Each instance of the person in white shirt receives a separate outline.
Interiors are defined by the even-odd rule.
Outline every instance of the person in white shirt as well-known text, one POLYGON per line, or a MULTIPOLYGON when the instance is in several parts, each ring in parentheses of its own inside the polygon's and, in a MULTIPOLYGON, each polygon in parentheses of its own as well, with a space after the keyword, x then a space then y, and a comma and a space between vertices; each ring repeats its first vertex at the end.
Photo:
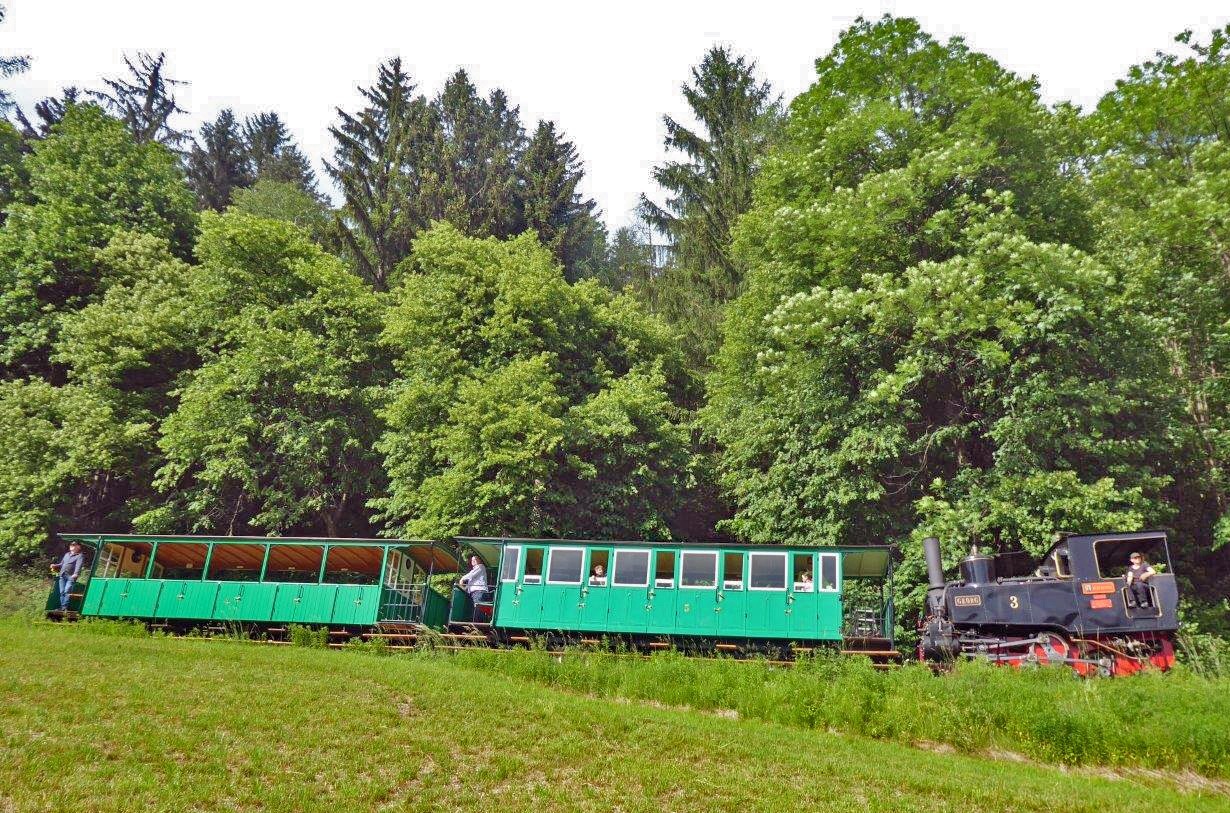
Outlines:
POLYGON ((478 555, 470 556, 471 569, 459 581, 459 585, 465 590, 472 604, 472 620, 476 622, 480 620, 479 602, 485 601, 488 588, 486 568, 478 555))

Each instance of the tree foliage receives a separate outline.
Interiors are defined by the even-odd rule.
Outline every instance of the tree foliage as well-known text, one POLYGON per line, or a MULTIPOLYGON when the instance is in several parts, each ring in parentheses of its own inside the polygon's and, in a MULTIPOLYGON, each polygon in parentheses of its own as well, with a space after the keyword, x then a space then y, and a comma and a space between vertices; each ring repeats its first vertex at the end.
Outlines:
POLYGON ((195 221, 192 201, 172 154, 157 143, 136 144, 123 125, 92 105, 73 105, 47 138, 36 143, 24 166, 30 178, 27 199, 12 205, 0 234, 0 363, 11 371, 46 372, 48 353, 56 332, 59 314, 77 309, 97 298, 110 282, 97 262, 97 251, 121 230, 135 230, 167 239, 182 257, 189 253, 195 221))
POLYGON ((140 51, 135 58, 123 56, 128 75, 103 79, 106 90, 91 91, 89 95, 103 105, 123 122, 137 143, 157 142, 175 149, 189 137, 171 124, 171 117, 187 112, 179 107, 173 88, 186 83, 170 78, 166 72, 166 52, 155 54, 140 51))
POLYGON ((787 140, 766 165, 753 207, 740 227, 735 245, 749 266, 746 292, 734 303, 710 394, 707 421, 722 447, 722 480, 738 502, 731 529, 749 539, 818 544, 893 541, 938 529, 950 545, 972 542, 1039 551, 1057 529, 1133 528, 1165 517, 1158 494, 1166 479, 1153 465, 1166 448, 1167 403, 1146 325, 1124 317, 1114 273, 1074 246, 1089 245, 1089 220, 1079 180, 1071 171, 1072 111, 1043 107, 1031 80, 1021 80, 957 40, 937 43, 907 19, 853 25, 817 67, 817 83, 794 102, 787 140))
POLYGON ((384 416, 389 428, 379 445, 389 477, 389 496, 374 503, 391 533, 433 537, 461 533, 619 536, 631 534, 659 537, 667 534, 675 496, 688 480, 688 436, 676 406, 686 383, 668 332, 625 297, 613 295, 593 281, 570 286, 550 254, 531 235, 507 242, 464 237, 453 225, 441 225, 418 238, 412 258, 416 270, 396 288, 383 339, 394 354, 397 375, 384 416))

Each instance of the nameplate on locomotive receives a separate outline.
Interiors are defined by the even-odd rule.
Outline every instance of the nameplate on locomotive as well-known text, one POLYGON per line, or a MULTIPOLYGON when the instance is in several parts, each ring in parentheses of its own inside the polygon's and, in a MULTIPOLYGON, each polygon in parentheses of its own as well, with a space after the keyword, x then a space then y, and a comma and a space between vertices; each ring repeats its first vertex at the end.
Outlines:
POLYGON ((960 607, 982 606, 982 599, 981 595, 974 594, 972 595, 958 595, 954 597, 954 605, 960 607))
POLYGON ((1116 589, 1114 582, 1104 581, 1098 582, 1086 582, 1081 584, 1081 590, 1084 595, 1104 595, 1113 594, 1116 589))

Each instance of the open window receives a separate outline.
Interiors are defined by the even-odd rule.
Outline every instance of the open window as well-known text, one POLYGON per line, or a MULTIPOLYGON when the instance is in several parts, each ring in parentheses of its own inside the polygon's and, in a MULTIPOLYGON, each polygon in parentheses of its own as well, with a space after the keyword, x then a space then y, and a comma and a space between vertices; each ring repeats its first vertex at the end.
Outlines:
POLYGON ((644 550, 616 550, 614 557, 614 567, 612 575, 612 582, 614 586, 623 587, 646 587, 649 582, 650 551, 644 550))
POLYGON ((717 575, 717 553, 705 551, 684 551, 682 557, 680 584, 682 588, 698 589, 715 588, 717 575))
POLYGON ((348 546, 332 546, 328 549, 322 583, 335 584, 374 585, 379 583, 381 563, 385 549, 381 546, 348 546))
POLYGON ((838 554, 827 554, 819 554, 820 568, 819 592, 835 592, 839 590, 839 575, 838 554))
POLYGON ((749 589, 754 590, 785 590, 787 575, 787 553, 766 553, 752 552, 750 556, 750 574, 749 589))
POLYGON ((202 578, 208 549, 207 544, 193 543, 173 543, 161 542, 154 553, 154 572, 160 574, 158 578, 181 580, 198 580, 202 578))
POLYGON ((724 552, 723 557, 723 589, 729 591, 739 591, 743 589, 744 554, 740 552, 724 552))
POLYGON ((297 583, 318 583, 325 548, 320 545, 272 545, 269 554, 265 577, 265 581, 297 583))
POLYGON ((675 563, 676 555, 675 551, 657 551, 654 583, 656 588, 673 589, 675 582, 675 563))
POLYGON ((607 587, 610 564, 610 551, 603 549, 591 549, 589 575, 587 581, 590 587, 607 587))
POLYGON ((517 577, 518 568, 520 563, 521 546, 505 546, 502 553, 500 573, 500 582, 515 582, 517 577))
POLYGON ((1130 555, 1135 552, 1141 553, 1145 563, 1150 565, 1159 573, 1168 562, 1168 555, 1164 536, 1149 536, 1127 539, 1098 539, 1093 544, 1093 550, 1100 578, 1123 578, 1130 564, 1130 555))
POLYGON ((579 585, 582 581, 584 554, 584 548, 557 548, 550 549, 547 583, 554 585, 579 585))
POLYGON ((540 584, 542 581, 544 558, 544 552, 542 548, 525 548, 525 569, 522 581, 526 584, 540 584))
POLYGON ((108 543, 102 547, 96 575, 102 578, 143 578, 149 563, 148 558, 152 549, 152 544, 141 542, 133 542, 125 544, 108 543))
POLYGON ((810 593, 814 591, 814 556, 810 554, 793 554, 792 559, 792 580, 794 592, 803 593, 810 593))
MULTIPOLYGON (((218 543, 213 546, 207 577, 209 580, 254 582, 260 579, 262 564, 266 555, 266 546, 257 544, 228 544, 218 543)), ((311 581, 315 582, 317 571, 313 571, 311 581)))

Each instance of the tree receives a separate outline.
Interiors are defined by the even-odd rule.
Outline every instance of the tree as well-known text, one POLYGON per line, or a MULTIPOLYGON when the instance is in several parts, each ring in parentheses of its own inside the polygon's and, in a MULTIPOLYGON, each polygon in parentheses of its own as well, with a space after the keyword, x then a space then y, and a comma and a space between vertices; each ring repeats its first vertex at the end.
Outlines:
POLYGON ((137 143, 157 142, 174 149, 188 138, 187 134, 172 127, 170 120, 173 115, 186 113, 178 105, 174 95, 174 86, 186 84, 165 75, 165 52, 153 54, 142 52, 137 54, 136 63, 128 56, 123 56, 128 72, 128 77, 104 78, 107 91, 91 91, 90 95, 112 112, 125 124, 137 143))
POLYGON ((1157 328, 1160 354, 1169 361, 1171 377, 1164 385, 1178 392, 1185 406, 1173 428, 1185 451, 1171 463, 1178 479, 1170 495, 1177 508, 1178 555, 1204 594, 1224 595, 1230 588, 1225 575, 1230 543, 1230 385, 1224 372, 1230 365, 1230 137, 1230 27, 1212 31, 1207 44, 1196 41, 1189 30, 1176 38, 1185 54, 1159 53, 1155 59, 1134 67, 1099 104, 1088 125, 1096 147, 1092 176, 1099 230, 1098 254, 1122 275, 1129 299, 1157 328))
POLYGON ((574 144, 557 132, 554 122, 540 121, 516 167, 518 208, 520 219, 517 230, 532 229, 563 266, 570 281, 595 274, 600 257, 595 255, 596 247, 605 245, 604 231, 595 214, 596 204, 592 199, 583 199, 579 187, 584 173, 574 144))
POLYGON ((231 210, 266 219, 284 221, 296 225, 319 242, 325 239, 330 215, 319 199, 305 191, 302 187, 294 183, 262 178, 250 187, 238 190, 234 194, 231 210))
POLYGON ((318 197, 317 181, 309 160, 294 142, 286 126, 276 112, 263 112, 246 118, 243 128, 243 138, 252 175, 256 180, 266 180, 293 184, 311 196, 318 197))
POLYGON ((47 97, 36 103, 34 109, 38 124, 32 124, 19 106, 16 110, 16 117, 24 132, 25 137, 31 139, 44 138, 49 134, 53 126, 62 120, 68 107, 79 103, 81 92, 75 85, 64 88, 61 97, 47 97))
POLYGON ((329 129, 336 142, 333 163, 326 163, 326 171, 342 190, 344 202, 336 216, 335 231, 338 246, 354 263, 358 272, 378 290, 386 290, 397 267, 408 255, 412 236, 426 223, 412 208, 412 193, 406 186, 413 186, 415 179, 408 177, 404 170, 413 121, 424 117, 426 102, 413 96, 415 85, 403 69, 400 58, 394 58, 380 66, 376 84, 359 90, 368 106, 354 115, 337 108, 340 123, 329 129))
POLYGON ((213 122, 202 125, 200 142, 194 142, 186 162, 188 183, 195 193, 202 208, 220 211, 229 206, 236 190, 249 186, 254 180, 244 140, 232 110, 228 108, 222 110, 213 122))
POLYGON ((389 478, 389 496, 373 501, 389 533, 437 537, 463 533, 664 537, 668 533, 677 495, 688 479, 687 430, 679 421, 678 402, 687 383, 668 330, 642 313, 628 297, 613 295, 591 280, 570 286, 550 254, 529 234, 508 242, 467 237, 449 223, 425 232, 415 243, 413 261, 419 273, 403 278, 386 321, 384 341, 394 354, 397 377, 383 415, 389 427, 379 444, 389 478))
POLYGON ((642 194, 640 212, 646 223, 672 241, 674 257, 664 276, 647 296, 658 300, 664 317, 682 326, 689 345, 698 349, 697 365, 705 366, 707 356, 716 349, 721 304, 735 295, 742 277, 731 255, 731 230, 740 215, 751 206, 753 181, 762 158, 780 122, 780 103, 768 83, 756 79, 756 63, 734 54, 729 47, 714 47, 707 51, 699 66, 692 68, 692 84, 684 84, 680 89, 702 130, 694 131, 670 116, 664 116, 666 149, 684 154, 684 161, 668 161, 654 169, 653 179, 671 195, 661 207, 642 194))
POLYGON ((188 256, 195 227, 194 205, 172 154, 158 143, 136 144, 123 125, 93 105, 71 105, 47 138, 36 143, 24 164, 30 178, 28 199, 12 204, 0 234, 0 363, 7 374, 50 372, 48 357, 61 314, 81 308, 101 295, 110 283, 95 254, 119 231, 134 230, 165 238, 180 256, 188 256))
MULTIPOLYGON (((737 229, 736 250, 749 269, 744 291, 732 304, 704 418, 721 447, 721 480, 737 504, 730 528, 744 538, 819 544, 902 541, 937 530, 952 552, 973 541, 996 548, 1041 551, 1055 531, 1098 527, 1135 528, 1168 516, 1160 496, 1167 479, 1157 465, 1172 449, 1165 429, 1173 402, 1158 382, 1164 373, 1151 349, 1150 328, 1116 297, 1114 273, 1073 245, 1090 244, 1089 220, 1071 151, 1079 141, 1071 109, 1045 109, 1033 81, 1019 79, 957 39, 936 43, 911 19, 856 22, 817 65, 818 81, 795 101, 787 139, 765 164, 753 206, 737 229)), ((918 545, 905 547, 904 584, 923 581, 918 545)))

